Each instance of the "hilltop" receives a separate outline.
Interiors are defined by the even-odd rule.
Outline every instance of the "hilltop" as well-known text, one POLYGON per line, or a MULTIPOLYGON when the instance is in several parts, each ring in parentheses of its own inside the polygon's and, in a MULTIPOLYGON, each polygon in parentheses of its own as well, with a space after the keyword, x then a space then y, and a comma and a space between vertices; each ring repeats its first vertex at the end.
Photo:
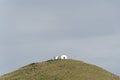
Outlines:
POLYGON ((99 67, 95 65, 93 65, 80 61, 75 60, 71 60, 67 59, 69 60, 50 60, 42 62, 37 63, 33 63, 25 66, 13 72, 7 74, 0 77, 0 80, 120 80, 120 78, 117 76, 99 67))

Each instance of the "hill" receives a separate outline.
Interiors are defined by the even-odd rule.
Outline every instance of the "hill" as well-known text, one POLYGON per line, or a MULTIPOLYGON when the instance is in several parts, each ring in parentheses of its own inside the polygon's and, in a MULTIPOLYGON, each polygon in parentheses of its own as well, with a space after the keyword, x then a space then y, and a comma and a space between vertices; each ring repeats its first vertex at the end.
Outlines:
POLYGON ((95 65, 88 64, 81 61, 73 60, 48 60, 48 61, 37 63, 33 63, 23 67, 13 72, 7 74, 0 77, 0 80, 120 80, 120 78, 117 76, 99 67, 98 67, 95 65))

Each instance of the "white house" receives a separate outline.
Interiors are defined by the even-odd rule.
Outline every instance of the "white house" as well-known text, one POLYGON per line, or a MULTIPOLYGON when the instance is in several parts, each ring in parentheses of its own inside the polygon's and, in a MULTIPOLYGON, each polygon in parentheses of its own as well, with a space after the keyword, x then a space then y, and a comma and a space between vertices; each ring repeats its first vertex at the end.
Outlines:
POLYGON ((64 60, 62 59, 67 59, 69 58, 65 55, 60 55, 62 56, 55 56, 54 59, 56 60, 61 59, 64 60))
POLYGON ((55 56, 54 59, 57 60, 59 59, 59 56, 55 56))
POLYGON ((65 55, 62 55, 61 54, 60 59, 66 59, 69 58, 65 55))

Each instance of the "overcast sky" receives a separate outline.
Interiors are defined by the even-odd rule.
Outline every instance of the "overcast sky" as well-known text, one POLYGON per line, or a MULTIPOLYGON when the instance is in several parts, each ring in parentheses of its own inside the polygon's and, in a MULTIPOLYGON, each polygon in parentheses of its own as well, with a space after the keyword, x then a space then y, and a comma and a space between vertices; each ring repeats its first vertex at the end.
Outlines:
POLYGON ((47 60, 52 58, 57 55, 65 54, 69 56, 69 58, 85 61, 85 62, 97 65, 107 70, 120 76, 120 21, 120 0, 0 0, 0 75, 2 75, 15 70, 30 63, 35 62, 39 62, 47 60))

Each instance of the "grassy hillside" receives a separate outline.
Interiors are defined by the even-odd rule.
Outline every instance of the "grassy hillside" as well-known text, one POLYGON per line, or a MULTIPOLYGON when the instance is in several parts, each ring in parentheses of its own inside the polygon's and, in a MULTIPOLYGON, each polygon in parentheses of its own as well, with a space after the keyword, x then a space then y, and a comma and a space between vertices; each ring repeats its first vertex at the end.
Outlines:
POLYGON ((48 60, 48 61, 37 63, 33 63, 29 65, 25 66, 14 72, 4 75, 0 77, 0 80, 120 80, 120 78, 117 76, 105 70, 94 65, 88 64, 80 61, 72 60, 48 60))

